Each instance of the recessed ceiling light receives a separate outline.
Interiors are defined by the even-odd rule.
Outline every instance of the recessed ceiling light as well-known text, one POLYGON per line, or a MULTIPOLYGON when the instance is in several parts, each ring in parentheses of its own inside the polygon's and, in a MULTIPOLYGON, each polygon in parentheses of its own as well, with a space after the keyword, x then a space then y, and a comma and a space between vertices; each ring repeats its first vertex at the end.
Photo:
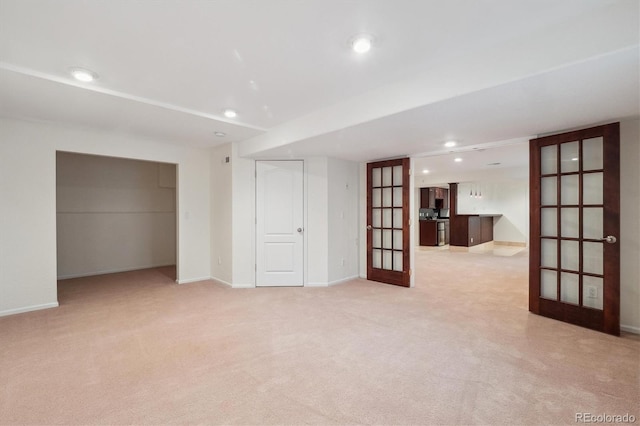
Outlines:
POLYGON ((99 76, 94 72, 83 68, 75 67, 70 69, 70 73, 72 77, 79 81, 84 82, 90 82, 96 80, 99 76))
POLYGON ((492 166, 496 166, 502 164, 499 162, 492 162, 494 163, 489 163, 486 165, 492 166))
POLYGON ((444 146, 447 147, 452 147, 456 146, 457 142, 452 140, 450 141, 445 142, 444 146))
POLYGON ((578 161, 578 159, 579 158, 575 157, 570 160, 572 161, 578 161))
POLYGON ((214 135, 218 137, 222 137, 226 136, 226 133, 218 131, 214 132, 214 135))
POLYGON ((224 116, 228 118, 234 118, 237 116, 237 112, 235 110, 229 109, 225 109, 223 112, 224 116))
POLYGON ((453 160, 456 162, 462 162, 463 160, 462 158, 458 157, 453 160))
POLYGON ((372 46, 372 37, 368 35, 360 35, 352 39, 351 46, 355 52, 360 54, 368 52, 372 46))
POLYGON ((427 169, 423 169, 422 172, 424 174, 428 174, 429 172, 429 170, 427 169))

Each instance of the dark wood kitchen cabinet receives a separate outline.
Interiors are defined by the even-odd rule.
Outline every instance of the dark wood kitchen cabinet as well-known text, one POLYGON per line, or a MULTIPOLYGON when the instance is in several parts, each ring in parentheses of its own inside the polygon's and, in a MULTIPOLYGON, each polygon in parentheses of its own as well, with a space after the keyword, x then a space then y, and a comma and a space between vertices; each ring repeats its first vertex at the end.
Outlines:
POLYGON ((420 246, 437 246, 437 222, 433 220, 421 220, 419 224, 419 241, 420 246))
POLYGON ((427 188, 421 188, 420 199, 420 207, 434 209, 449 208, 449 190, 444 188, 434 187, 429 187, 427 188))
POLYGON ((439 226, 444 230, 444 244, 449 244, 449 220, 421 220, 419 223, 419 244, 422 246, 438 246, 440 242, 439 239, 439 226))

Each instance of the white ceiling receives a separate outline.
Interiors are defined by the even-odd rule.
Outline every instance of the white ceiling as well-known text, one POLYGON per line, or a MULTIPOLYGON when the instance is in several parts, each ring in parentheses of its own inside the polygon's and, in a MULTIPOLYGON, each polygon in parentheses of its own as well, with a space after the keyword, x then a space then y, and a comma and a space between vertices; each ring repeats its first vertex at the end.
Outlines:
POLYGON ((203 147, 238 141, 240 154, 252 157, 292 157, 323 155, 360 161, 408 155, 426 158, 417 161, 420 169, 448 158, 441 143, 454 138, 469 158, 462 167, 478 167, 490 159, 470 160, 479 147, 507 166, 516 153, 488 147, 526 141, 529 136, 640 114, 638 81, 639 3, 635 0, 214 0, 109 0, 0 0, 0 115, 54 121, 130 133, 186 145, 203 147), (361 57, 349 50, 348 41, 358 33, 371 33, 375 39, 372 51, 361 57), (101 76, 94 84, 72 82, 67 71, 74 66, 87 67, 101 76), (239 111, 236 120, 222 117, 222 109, 229 107, 239 111), (228 134, 223 138, 214 136, 215 130, 228 134))

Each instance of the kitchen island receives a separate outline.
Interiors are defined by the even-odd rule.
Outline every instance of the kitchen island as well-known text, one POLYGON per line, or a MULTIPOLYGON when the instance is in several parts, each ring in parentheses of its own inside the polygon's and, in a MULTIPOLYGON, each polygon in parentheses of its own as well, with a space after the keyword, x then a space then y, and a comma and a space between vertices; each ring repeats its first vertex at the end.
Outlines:
POLYGON ((503 216, 500 214, 483 214, 473 215, 464 214, 451 217, 451 230, 450 245, 457 246, 469 247, 488 242, 493 240, 493 236, 494 218, 503 216))

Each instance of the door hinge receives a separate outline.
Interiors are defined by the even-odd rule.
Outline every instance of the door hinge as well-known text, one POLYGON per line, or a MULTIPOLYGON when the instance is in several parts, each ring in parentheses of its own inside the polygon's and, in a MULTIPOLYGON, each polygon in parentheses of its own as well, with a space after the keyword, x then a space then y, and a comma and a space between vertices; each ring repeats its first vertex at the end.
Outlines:
POLYGON ((409 276, 413 275, 412 274, 412 270, 410 268, 409 270, 409 276))
POLYGON ((408 175, 411 176, 412 174, 412 169, 409 169, 408 171, 408 175))
POLYGON ((408 221, 408 226, 411 226, 412 222, 410 218, 408 221))

